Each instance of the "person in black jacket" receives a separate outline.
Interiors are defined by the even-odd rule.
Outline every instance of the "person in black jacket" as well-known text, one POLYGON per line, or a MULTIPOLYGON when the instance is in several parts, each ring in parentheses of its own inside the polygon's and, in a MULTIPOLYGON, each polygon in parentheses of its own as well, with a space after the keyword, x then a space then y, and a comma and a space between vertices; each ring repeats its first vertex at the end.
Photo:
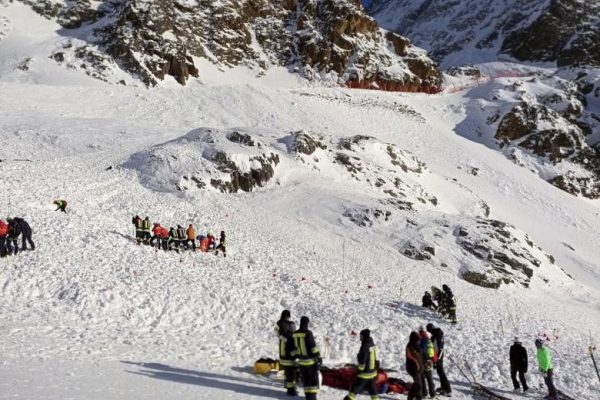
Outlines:
POLYGON ((444 312, 447 316, 450 319, 451 323, 457 323, 456 314, 456 301, 454 296, 450 288, 445 284, 442 287, 444 294, 444 302, 443 306, 444 312))
POLYGON ((526 349, 522 345, 518 338, 515 338, 514 343, 510 348, 510 359, 511 377, 515 390, 520 390, 520 385, 516 378, 517 372, 524 392, 528 390, 528 386, 525 378, 525 374, 528 369, 528 358, 526 349))
POLYGON ((445 354, 444 353, 444 332, 440 328, 436 328, 432 323, 426 325, 426 329, 432 336, 431 340, 438 355, 438 358, 435 366, 438 376, 440 380, 440 387, 437 392, 443 395, 450 396, 452 392, 452 390, 444 369, 443 363, 445 354))
POLYGON ((371 337, 369 329, 365 329, 360 332, 361 347, 357 356, 358 366, 357 364, 358 372, 357 379, 350 391, 348 395, 344 397, 344 400, 355 400, 357 395, 363 391, 366 388, 371 397, 372 400, 378 399, 376 387, 376 379, 378 371, 377 349, 371 337))
POLYGON ((17 255, 18 251, 18 247, 17 242, 18 238, 21 234, 21 229, 20 225, 14 219, 10 218, 7 221, 9 226, 8 239, 6 245, 8 251, 8 255, 12 255, 13 251, 12 247, 14 246, 14 255, 17 255))
POLYGON ((296 387, 297 375, 297 371, 293 354, 295 350, 293 335, 296 328, 294 323, 291 319, 291 314, 289 310, 284 310, 275 328, 279 339, 279 365, 283 368, 285 376, 284 383, 288 395, 293 396, 298 394, 296 387))
POLYGON ((35 250, 35 245, 32 239, 32 230, 28 222, 21 218, 15 217, 14 222, 19 225, 21 229, 22 241, 22 245, 21 250, 27 250, 27 243, 29 243, 31 250, 35 250))
POLYGON ((422 387, 424 368, 424 361, 422 351, 420 345, 420 338, 418 332, 412 331, 409 337, 409 342, 406 347, 406 370, 412 378, 413 382, 408 393, 408 400, 422 400, 423 392, 422 394, 423 385, 422 387))
POLYGON ((430 294, 427 290, 422 298, 422 306, 436 311, 437 307, 432 298, 431 294, 430 294))
POLYGON ((292 354, 298 358, 298 363, 303 383, 305 398, 307 400, 317 400, 317 395, 319 387, 319 368, 322 364, 322 360, 319 349, 316 344, 312 331, 308 330, 309 320, 307 316, 302 316, 300 320, 300 327, 297 331, 293 333, 293 337, 295 349, 292 354))

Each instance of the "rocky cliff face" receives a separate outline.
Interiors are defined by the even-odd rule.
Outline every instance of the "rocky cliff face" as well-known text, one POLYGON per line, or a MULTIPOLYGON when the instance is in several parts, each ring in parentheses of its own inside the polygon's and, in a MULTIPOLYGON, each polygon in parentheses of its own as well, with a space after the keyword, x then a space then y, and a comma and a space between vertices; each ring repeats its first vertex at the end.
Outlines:
POLYGON ((99 1, 81 0, 19 0, 29 5, 37 12, 60 23, 65 29, 65 35, 79 36, 72 31, 85 28, 89 45, 107 54, 123 69, 138 77, 147 85, 153 85, 170 75, 183 85, 189 78, 202 75, 194 63, 194 57, 204 57, 223 67, 244 65, 256 70, 258 74, 273 66, 286 66, 311 79, 329 79, 339 83, 360 82, 364 85, 374 84, 411 85, 425 89, 441 87, 441 75, 434 62, 429 59, 424 51, 412 45, 409 40, 396 34, 382 30, 375 21, 365 13, 359 0, 225 0, 217 2, 210 0, 108 0, 99 1))
POLYGON ((522 61, 555 61, 558 66, 585 65, 600 65, 600 0, 536 0, 530 1, 508 0, 495 1, 471 0, 449 2, 442 0, 373 0, 368 10, 383 27, 407 36, 414 40, 416 44, 425 48, 445 67, 465 63, 493 61, 500 55, 507 55, 522 61))

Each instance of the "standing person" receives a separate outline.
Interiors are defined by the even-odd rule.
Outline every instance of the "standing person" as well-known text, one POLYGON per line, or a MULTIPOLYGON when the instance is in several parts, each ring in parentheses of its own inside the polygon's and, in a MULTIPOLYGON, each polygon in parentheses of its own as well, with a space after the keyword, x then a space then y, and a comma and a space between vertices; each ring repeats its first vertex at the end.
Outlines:
POLYGON ((169 232, 166 228, 161 226, 160 233, 161 240, 162 244, 163 250, 166 251, 168 250, 169 246, 170 239, 169 232))
POLYGON ((152 232, 153 236, 150 240, 150 246, 154 246, 155 241, 157 243, 157 247, 160 248, 161 246, 161 238, 162 238, 161 234, 162 228, 159 223, 154 223, 153 225, 152 232))
POLYGON ((514 387, 515 391, 520 389, 519 381, 516 380, 517 372, 522 386, 523 392, 525 392, 529 389, 525 378, 525 374, 528 369, 528 362, 527 351, 522 345, 518 338, 514 338, 514 344, 510 348, 509 357, 510 355, 510 361, 511 377, 514 387))
POLYGON ((291 314, 289 310, 284 310, 277 324, 275 329, 279 339, 279 365, 283 368, 285 376, 284 381, 284 385, 287 391, 287 395, 292 396, 296 396, 298 393, 296 386, 297 378, 297 370, 294 358, 295 349, 293 335, 296 328, 294 323, 291 319, 291 314))
POLYGON ((537 358, 539 366, 540 371, 548 388, 549 394, 547 398, 549 400, 558 400, 557 391, 554 385, 553 380, 553 369, 552 358, 550 352, 546 346, 544 345, 542 340, 538 338, 535 341, 535 345, 537 349, 537 358))
POLYGON ((55 211, 63 211, 61 212, 66 213, 67 202, 65 200, 57 199, 58 200, 54 200, 53 203, 54 204, 58 207, 57 208, 55 211))
POLYGON ((322 362, 319 349, 316 344, 312 331, 309 330, 309 318, 303 315, 300 320, 300 328, 293 333, 293 337, 295 349, 293 353, 298 359, 305 397, 306 400, 317 400, 317 395, 319 387, 319 367, 322 362))
POLYGON ((431 292, 433 299, 433 300, 437 306, 437 311, 438 311, 443 315, 445 314, 445 310, 444 305, 445 305, 444 292, 436 286, 432 286, 431 288, 431 292))
POLYGON ((9 227, 8 234, 7 249, 10 256, 12 254, 17 255, 18 253, 18 246, 17 242, 18 238, 21 234, 21 230, 20 225, 15 222, 12 218, 7 219, 9 227), (12 248, 12 247, 14 247, 14 252, 12 248))
POLYGON ((420 345, 420 338, 418 332, 412 331, 409 337, 409 342, 406 347, 406 370, 412 378, 413 382, 408 393, 408 400, 422 400, 424 363, 422 352, 420 345))
POLYGON ((15 223, 19 225, 21 229, 22 239, 22 245, 21 250, 27 250, 27 243, 29 243, 31 250, 35 250, 35 245, 32 239, 32 230, 28 222, 21 218, 15 217, 14 219, 15 223))
POLYGON ((422 352, 424 369, 422 376, 422 394, 425 398, 428 392, 431 398, 435 398, 435 385, 433 379, 433 366, 437 361, 434 347, 431 338, 431 334, 428 332, 421 326, 419 331, 421 354, 422 352))
POLYGON ((136 235, 135 233, 136 243, 139 245, 141 243, 143 235, 142 219, 137 215, 135 215, 132 219, 132 223, 135 227, 135 229, 136 235))
POLYGON ((144 220, 142 222, 142 236, 143 242, 146 246, 150 243, 151 235, 150 221, 148 216, 146 216, 144 220))
POLYGON ((220 249, 221 250, 222 250, 224 258, 225 256, 226 258, 226 241, 225 232, 223 231, 221 231, 220 237, 219 244, 215 249, 215 254, 218 255, 220 249))
POLYGON ((378 364, 377 355, 377 349, 371 337, 369 329, 365 329, 360 332, 361 347, 357 356, 358 366, 357 364, 358 372, 357 379, 347 396, 344 397, 344 400, 355 400, 357 395, 361 393, 366 388, 371 397, 371 400, 376 400, 378 399, 376 387, 376 381, 378 364))
POLYGON ((186 233, 187 237, 186 246, 191 242, 193 252, 194 251, 196 250, 195 238, 196 240, 196 232, 194 227, 193 224, 189 224, 188 229, 187 227, 186 233))
POLYGON ((444 293, 444 303, 445 312, 450 320, 453 324, 457 323, 456 314, 456 301, 454 296, 450 288, 445 284, 442 286, 444 293))
POLYGON ((168 238, 168 249, 171 250, 175 247, 175 251, 179 252, 178 245, 179 242, 177 233, 173 227, 170 227, 168 238))
POLYGON ((440 380, 440 388, 436 391, 440 394, 449 397, 451 396, 452 390, 449 382, 445 372, 443 363, 445 354, 444 353, 444 333, 441 329, 436 327, 431 323, 426 325, 426 330, 432 335, 431 339, 435 350, 437 354, 437 361, 435 365, 436 371, 440 380))
POLYGON ((1 220, 0 221, 0 257, 4 257, 8 255, 7 254, 6 241, 8 236, 9 230, 9 226, 5 221, 1 220))
POLYGON ((177 236, 176 240, 176 244, 179 249, 179 247, 187 249, 188 247, 187 242, 187 238, 185 230, 181 225, 177 225, 176 236, 177 236))
POLYGON ((432 298, 431 294, 427 291, 425 291, 425 293, 423 297, 422 298, 422 306, 426 308, 428 308, 432 310, 436 310, 438 308, 437 307, 432 298))

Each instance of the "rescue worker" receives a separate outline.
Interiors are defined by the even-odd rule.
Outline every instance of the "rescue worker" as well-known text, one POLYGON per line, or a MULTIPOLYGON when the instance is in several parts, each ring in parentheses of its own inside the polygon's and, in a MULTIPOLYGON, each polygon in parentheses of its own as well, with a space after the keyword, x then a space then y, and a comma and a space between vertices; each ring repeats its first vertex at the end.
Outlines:
POLYGON ((194 252, 196 249, 196 241, 195 243, 196 234, 194 226, 190 223, 186 231, 187 238, 186 245, 187 246, 191 241, 192 249, 194 252))
POLYGON ((146 216, 144 220, 142 222, 142 235, 143 243, 147 245, 150 243, 151 235, 150 221, 148 216, 146 216))
POLYGON ((295 349, 293 335, 296 328, 295 323, 291 319, 291 314, 289 310, 284 310, 277 324, 275 329, 279 339, 279 363, 283 370, 285 375, 284 380, 284 385, 287 391, 287 395, 292 396, 296 396, 298 393, 296 386, 297 378, 297 370, 294 358, 295 349))
POLYGON ((427 291, 425 291, 425 293, 423 297, 422 298, 422 306, 426 308, 428 308, 432 310, 436 310, 438 308, 437 307, 432 298, 431 294, 427 291))
POLYGON ((537 358, 539 366, 539 369, 543 376, 546 384, 548 388, 549 394, 546 398, 549 400, 558 400, 557 391, 553 382, 553 369, 552 358, 550 352, 546 346, 544 346, 543 341, 539 338, 535 340, 535 345, 537 349, 537 358))
POLYGON ((132 223, 135 227, 135 231, 136 243, 139 245, 141 243, 143 236, 143 223, 141 218, 137 215, 132 218, 132 223))
POLYGON ((56 211, 60 210, 61 211, 64 213, 66 213, 67 202, 65 200, 57 199, 59 200, 54 200, 53 202, 57 207, 56 211))
POLYGON ((431 292, 433 299, 433 300, 437 305, 437 311, 439 311, 443 316, 444 314, 444 300, 444 295, 443 291, 435 286, 431 286, 431 292))
POLYGON ((167 251, 169 247, 170 238, 169 236, 169 232, 166 228, 161 226, 160 233, 161 240, 163 249, 165 251, 167 251))
POLYGON ((528 368, 528 362, 527 351, 522 345, 518 338, 514 338, 514 344, 510 348, 509 354, 510 358, 510 363, 511 377, 515 391, 520 389, 519 381, 517 381, 517 373, 518 373, 520 382, 522 386, 523 392, 525 392, 529 389, 526 381, 525 374, 528 368))
POLYGON ((226 239, 225 232, 223 231, 221 231, 220 237, 219 244, 215 249, 215 254, 218 255, 220 249, 223 253, 223 256, 226 257, 226 239))
POLYGON ((445 354, 444 353, 444 333, 441 329, 436 327, 432 323, 428 323, 426 327, 427 332, 428 332, 432 335, 431 338, 435 350, 437 354, 437 361, 435 365, 436 370, 440 381, 440 388, 436 390, 439 394, 447 396, 451 396, 452 390, 449 382, 445 372, 443 363, 445 354))
POLYGON ((347 396, 344 397, 344 400, 355 400, 358 394, 359 394, 366 388, 370 396, 371 400, 377 400, 378 398, 376 386, 377 371, 379 362, 377 359, 377 349, 371 337, 370 331, 369 329, 365 329, 360 332, 361 347, 357 356, 358 366, 357 364, 358 372, 357 379, 347 396))
POLYGON ((169 233, 168 236, 168 250, 173 250, 175 246, 175 249, 178 253, 180 249, 176 248, 178 245, 178 237, 177 233, 173 227, 170 227, 169 233))
POLYGON ((430 398, 435 398, 435 385, 433 379, 433 366, 437 360, 434 347, 431 338, 431 334, 428 332, 421 326, 419 332, 420 342, 420 346, 423 358, 422 390, 423 397, 426 397, 428 392, 430 398))
POLYGON ((11 217, 7 221, 9 226, 7 242, 6 245, 9 255, 13 254, 17 255, 19 250, 17 242, 18 238, 21 234, 21 230, 20 225, 15 222, 11 217), (14 251, 13 249, 14 246, 14 251))
POLYGON ((21 229, 22 239, 22 245, 21 250, 27 250, 27 243, 29 243, 31 250, 35 250, 35 245, 32 239, 32 230, 30 226, 27 221, 22 218, 15 217, 14 219, 15 223, 19 225, 21 229))
POLYGON ((322 363, 319 349, 316 344, 312 331, 309 330, 309 318, 303 315, 300 320, 300 326, 298 330, 293 333, 293 337, 295 349, 292 354, 297 358, 304 389, 305 400, 316 400, 319 387, 319 368, 322 363))
POLYGON ((456 314, 456 302, 453 294, 450 288, 445 284, 442 286, 444 293, 444 306, 445 312, 447 316, 453 324, 457 323, 456 314))
POLYGON ((153 246, 156 242, 159 249, 161 246, 161 241, 162 237, 161 234, 162 228, 160 224, 159 223, 155 223, 153 224, 152 233, 153 235, 150 241, 150 245, 153 246))
POLYGON ((0 257, 4 257, 8 255, 7 254, 6 241, 8 236, 9 230, 9 226, 5 221, 1 220, 0 221, 0 257))
POLYGON ((406 370, 412 378, 413 382, 408 393, 408 400, 422 400, 424 363, 422 352, 420 345, 420 337, 418 333, 414 331, 412 331, 409 336, 409 342, 406 347, 406 370))
POLYGON ((177 225, 176 236, 176 245, 179 249, 179 247, 188 249, 187 241, 187 238, 185 230, 181 225, 177 225))

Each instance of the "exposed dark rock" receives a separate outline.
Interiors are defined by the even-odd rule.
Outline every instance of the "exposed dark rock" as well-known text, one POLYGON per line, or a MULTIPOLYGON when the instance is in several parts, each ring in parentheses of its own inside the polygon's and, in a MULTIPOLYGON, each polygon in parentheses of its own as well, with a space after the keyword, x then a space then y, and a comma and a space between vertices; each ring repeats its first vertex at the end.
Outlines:
POLYGON ((388 221, 391 216, 392 215, 390 211, 377 209, 367 208, 352 208, 344 211, 343 216, 347 218, 351 221, 357 225, 361 227, 371 227, 375 222, 380 221, 388 221))
POLYGON ((248 172, 244 172, 240 171, 236 164, 228 158, 227 154, 219 150, 214 156, 213 161, 217 163, 220 171, 229 174, 230 180, 226 181, 219 179, 211 179, 211 185, 222 192, 233 193, 240 191, 250 192, 256 187, 263 187, 274 175, 274 168, 279 162, 279 156, 273 153, 252 157, 250 161, 259 163, 261 168, 253 168, 248 172))
POLYGON ((475 285, 486 288, 491 288, 498 289, 503 282, 503 279, 494 279, 489 276, 485 274, 479 273, 472 271, 463 271, 461 276, 464 280, 475 285))
POLYGON ((239 143, 248 146, 253 147, 255 144, 250 135, 248 134, 241 133, 237 131, 234 131, 228 134, 227 135, 227 139, 232 142, 239 143))
POLYGON ((293 133, 289 136, 281 140, 287 144, 288 152, 299 153, 307 155, 312 155, 318 148, 324 150, 328 147, 323 144, 320 140, 312 136, 304 131, 299 131, 293 133))
POLYGON ((472 79, 478 79, 482 76, 481 72, 478 68, 473 65, 464 65, 460 66, 456 66, 450 68, 446 71, 448 75, 460 77, 462 76, 471 78, 472 79))

